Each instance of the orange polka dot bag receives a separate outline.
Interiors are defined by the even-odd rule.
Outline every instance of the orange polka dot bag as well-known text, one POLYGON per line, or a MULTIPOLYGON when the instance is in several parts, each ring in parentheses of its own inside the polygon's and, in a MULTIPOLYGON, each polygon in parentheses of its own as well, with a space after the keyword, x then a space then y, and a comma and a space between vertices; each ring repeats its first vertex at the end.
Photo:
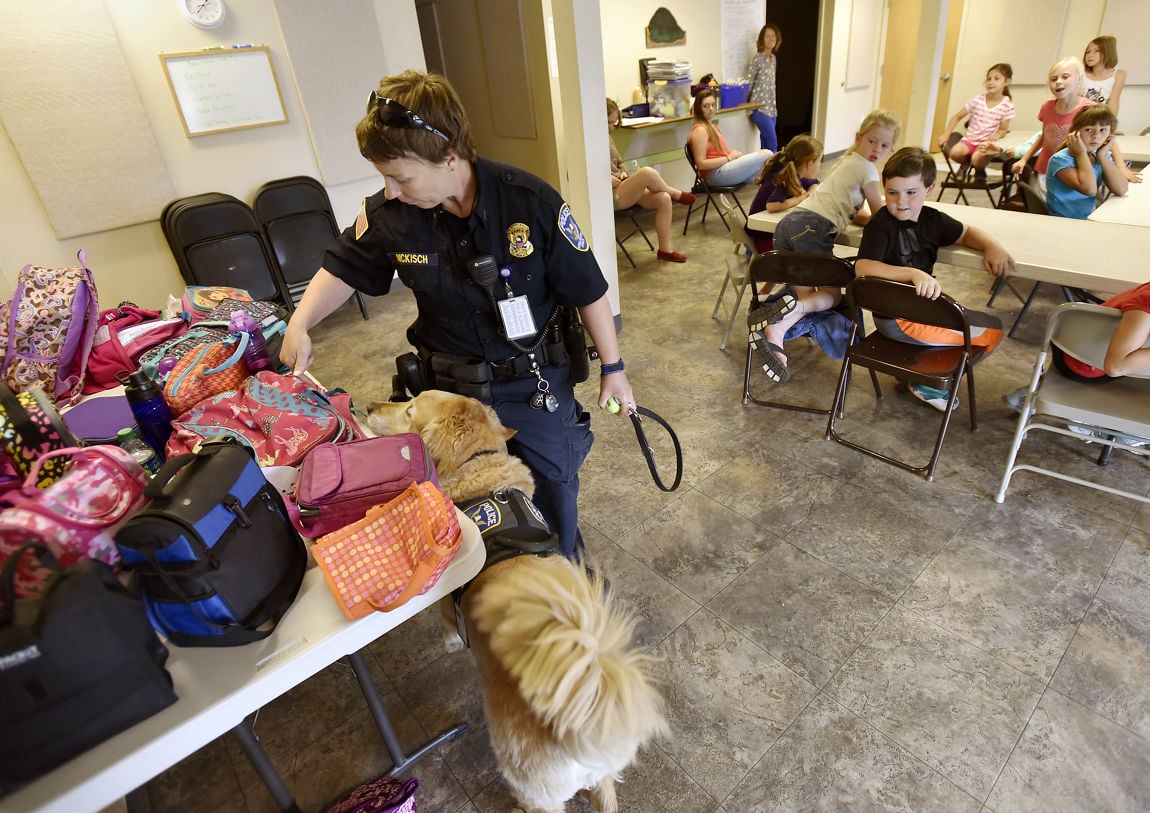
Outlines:
POLYGON ((461 532, 453 503, 430 482, 414 483, 390 502, 371 508, 363 519, 317 539, 312 552, 337 603, 346 617, 355 620, 375 611, 391 611, 433 587, 460 548, 461 532))

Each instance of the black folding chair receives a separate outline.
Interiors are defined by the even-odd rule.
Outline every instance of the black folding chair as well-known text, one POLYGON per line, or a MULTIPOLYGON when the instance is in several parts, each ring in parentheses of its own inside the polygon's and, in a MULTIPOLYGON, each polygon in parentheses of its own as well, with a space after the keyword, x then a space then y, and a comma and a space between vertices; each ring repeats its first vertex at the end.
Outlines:
POLYGON ((627 208, 615 211, 615 237, 617 245, 623 252, 631 266, 635 268, 635 263, 624 243, 637 233, 643 238, 650 250, 654 251, 654 247, 646 233, 638 221, 638 216, 647 210, 637 204, 627 208))
POLYGON ((700 199, 704 200, 702 221, 704 225, 708 209, 714 206, 725 226, 730 229, 723 212, 716 202, 711 201, 712 196, 727 193, 734 201, 742 215, 744 224, 747 219, 747 213, 738 199, 736 193, 744 185, 733 185, 725 186, 708 184, 696 166, 689 142, 683 147, 686 159, 695 176, 695 181, 691 191, 698 199, 689 204, 682 234, 686 235, 691 215, 700 199))
POLYGON ((847 305, 853 316, 851 342, 843 364, 825 436, 874 458, 932 480, 935 472, 950 421, 958 402, 958 392, 965 377, 971 430, 977 429, 977 411, 973 367, 989 354, 984 347, 972 346, 969 321, 964 307, 944 293, 934 300, 917 295, 914 285, 873 277, 861 277, 852 281, 846 288, 847 305), (950 395, 939 426, 931 456, 926 464, 916 466, 840 435, 837 420, 844 415, 851 367, 856 365, 890 375, 904 381, 949 390, 950 395), (912 344, 887 337, 875 330, 855 344, 856 335, 862 337, 863 319, 866 312, 892 318, 899 318, 958 331, 963 334, 963 345, 929 346, 912 344))

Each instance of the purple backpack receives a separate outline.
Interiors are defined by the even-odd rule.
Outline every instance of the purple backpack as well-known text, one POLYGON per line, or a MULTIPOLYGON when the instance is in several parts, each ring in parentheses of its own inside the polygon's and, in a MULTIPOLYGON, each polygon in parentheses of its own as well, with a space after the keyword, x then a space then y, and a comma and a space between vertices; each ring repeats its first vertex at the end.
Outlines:
POLYGON ((93 346, 99 312, 96 289, 91 272, 86 266, 85 251, 80 249, 77 256, 81 266, 57 269, 28 265, 21 270, 12 299, 0 305, 0 380, 6 381, 16 393, 38 386, 58 405, 71 405, 80 399, 89 356, 93 346))

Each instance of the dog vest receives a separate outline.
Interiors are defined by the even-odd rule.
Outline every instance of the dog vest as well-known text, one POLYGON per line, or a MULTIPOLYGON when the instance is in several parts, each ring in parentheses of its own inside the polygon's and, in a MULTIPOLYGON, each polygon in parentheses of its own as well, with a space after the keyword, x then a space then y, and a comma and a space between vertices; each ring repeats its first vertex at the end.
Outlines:
MULTIPOLYGON (((500 562, 522 555, 544 556, 558 551, 558 536, 551 531, 545 519, 529 498, 519 488, 496 492, 458 505, 458 509, 474 522, 480 531, 486 552, 485 562, 480 572, 500 562)), ((461 609, 462 597, 470 585, 470 581, 455 590, 452 594, 458 632, 465 643, 469 644, 461 609)))

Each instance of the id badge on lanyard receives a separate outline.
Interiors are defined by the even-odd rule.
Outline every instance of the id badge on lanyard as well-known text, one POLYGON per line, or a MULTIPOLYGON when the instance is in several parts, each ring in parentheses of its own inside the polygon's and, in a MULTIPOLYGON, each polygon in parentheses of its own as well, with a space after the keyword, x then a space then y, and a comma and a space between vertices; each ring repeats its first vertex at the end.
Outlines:
POLYGON ((537 330, 531 310, 529 300, 526 295, 515 295, 510 284, 512 270, 509 266, 505 265, 499 268, 499 275, 503 282, 508 298, 497 302, 499 315, 507 338, 515 340, 536 336, 537 330))
POLYGON ((505 334, 509 338, 516 340, 535 336, 537 332, 527 295, 520 295, 510 297, 497 303, 505 334))

